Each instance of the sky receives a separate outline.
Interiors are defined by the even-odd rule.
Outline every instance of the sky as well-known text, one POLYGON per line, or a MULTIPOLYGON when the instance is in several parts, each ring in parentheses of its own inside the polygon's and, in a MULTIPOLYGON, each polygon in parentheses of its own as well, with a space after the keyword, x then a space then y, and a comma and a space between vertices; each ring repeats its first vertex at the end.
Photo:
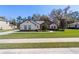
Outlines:
MULTIPOLYGON (((34 14, 40 14, 43 15, 41 14, 49 15, 53 8, 54 9, 59 9, 59 8, 63 9, 68 5, 0 5, 0 16, 4 16, 9 19, 14 18, 16 18, 18 16, 26 17, 31 16, 34 14)), ((75 11, 73 10, 78 11, 79 11, 79 5, 73 5, 69 6, 72 7, 69 9, 75 11)))

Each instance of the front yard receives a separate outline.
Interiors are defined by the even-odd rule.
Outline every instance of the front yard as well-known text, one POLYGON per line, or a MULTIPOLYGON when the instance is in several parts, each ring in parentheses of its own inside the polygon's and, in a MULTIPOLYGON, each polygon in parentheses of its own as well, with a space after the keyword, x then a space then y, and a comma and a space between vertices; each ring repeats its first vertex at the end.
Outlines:
POLYGON ((61 31, 49 32, 17 32, 12 34, 4 35, 0 35, 0 39, 12 39, 10 38, 14 39, 18 39, 22 38, 20 39, 25 38, 66 38, 75 37, 79 37, 79 30, 77 29, 71 29, 73 30, 66 29, 65 31, 61 31))
MULTIPOLYGON (((6 35, 0 35, 0 39, 17 39, 30 38, 64 38, 75 37, 79 37, 79 30, 75 29, 77 30, 71 29, 73 30, 66 29, 64 32, 62 31, 48 32, 18 32, 6 35)), ((70 47, 68 48, 75 47, 79 47, 79 42, 46 42, 48 43, 42 42, 44 43, 0 43, 0 49, 9 49, 7 48, 12 49, 16 48, 14 49, 19 48, 21 49, 22 48, 66 48, 70 47)))

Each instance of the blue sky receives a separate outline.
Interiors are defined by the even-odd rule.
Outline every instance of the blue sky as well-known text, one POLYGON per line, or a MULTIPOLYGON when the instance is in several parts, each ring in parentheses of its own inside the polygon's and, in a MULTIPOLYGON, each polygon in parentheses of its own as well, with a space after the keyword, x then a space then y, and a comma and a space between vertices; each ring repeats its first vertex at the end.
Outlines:
MULTIPOLYGON (((18 16, 27 17, 28 16, 32 16, 34 14, 43 14, 48 15, 51 11, 53 9, 57 9, 61 8, 62 9, 66 7, 66 5, 0 5, 0 16, 4 16, 9 19, 10 18, 16 18, 18 16)), ((70 8, 71 6, 71 10, 75 10, 79 11, 79 5, 71 5, 70 8)))

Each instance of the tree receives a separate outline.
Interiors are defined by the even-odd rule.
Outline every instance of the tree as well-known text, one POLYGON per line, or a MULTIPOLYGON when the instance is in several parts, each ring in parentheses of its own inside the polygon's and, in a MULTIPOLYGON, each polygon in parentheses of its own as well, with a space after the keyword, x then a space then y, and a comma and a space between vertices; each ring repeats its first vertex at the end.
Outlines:
POLYGON ((50 17, 52 21, 56 19, 59 20, 62 18, 62 9, 53 9, 50 14, 49 17, 50 17))
POLYGON ((40 16, 41 18, 40 14, 33 14, 32 19, 33 20, 40 20, 40 16))
POLYGON ((60 22, 60 29, 64 30, 66 27, 66 20, 65 19, 61 19, 60 22))
POLYGON ((20 26, 20 25, 23 21, 22 17, 20 16, 18 16, 17 19, 17 27, 19 30, 20 26))
POLYGON ((15 30, 15 26, 17 26, 17 24, 16 19, 13 19, 9 21, 11 25, 12 24, 14 27, 15 30))
POLYGON ((30 16, 28 16, 28 20, 32 20, 32 17, 30 16))
POLYGON ((70 6, 66 6, 68 7, 64 8, 64 14, 67 14, 69 9, 70 9, 70 6))
POLYGON ((23 22, 27 20, 27 18, 25 16, 23 19, 23 22))
POLYGON ((17 25, 17 23, 15 19, 12 19, 10 22, 10 24, 17 25))
POLYGON ((56 23, 59 29, 60 27, 60 23, 63 23, 61 22, 63 14, 63 10, 61 9, 53 9, 50 14, 49 16, 51 21, 55 23, 55 25, 56 23))
POLYGON ((79 18, 79 12, 77 11, 73 11, 75 12, 70 13, 71 17, 75 20, 78 20, 79 18))
POLYGON ((67 25, 67 19, 69 18, 68 13, 68 12, 70 8, 70 6, 65 7, 67 8, 61 9, 53 9, 50 14, 49 16, 52 21, 56 23, 54 24, 57 24, 58 28, 63 29, 65 29, 67 25))
POLYGON ((48 16, 44 15, 43 14, 40 18, 41 21, 44 21, 43 25, 42 30, 47 30, 49 27, 50 21, 48 16))

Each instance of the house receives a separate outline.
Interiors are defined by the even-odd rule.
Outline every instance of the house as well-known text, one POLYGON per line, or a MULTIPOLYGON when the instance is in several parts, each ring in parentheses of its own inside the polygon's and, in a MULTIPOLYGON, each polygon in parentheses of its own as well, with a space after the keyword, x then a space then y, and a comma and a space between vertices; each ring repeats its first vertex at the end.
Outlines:
POLYGON ((16 25, 10 24, 11 28, 13 29, 17 29, 17 26, 16 25))
POLYGON ((20 24, 20 31, 24 31, 25 29, 25 31, 32 30, 40 30, 41 28, 41 24, 45 22, 43 21, 37 21, 31 20, 27 20, 23 22, 20 24))
POLYGON ((56 30, 58 28, 56 24, 55 23, 51 23, 53 24, 50 24, 50 29, 52 30, 56 30))
POLYGON ((79 22, 75 22, 70 24, 69 23, 68 28, 75 29, 79 29, 79 22))
POLYGON ((6 21, 5 17, 0 17, 0 30, 7 30, 14 29, 10 24, 8 21, 6 21))

